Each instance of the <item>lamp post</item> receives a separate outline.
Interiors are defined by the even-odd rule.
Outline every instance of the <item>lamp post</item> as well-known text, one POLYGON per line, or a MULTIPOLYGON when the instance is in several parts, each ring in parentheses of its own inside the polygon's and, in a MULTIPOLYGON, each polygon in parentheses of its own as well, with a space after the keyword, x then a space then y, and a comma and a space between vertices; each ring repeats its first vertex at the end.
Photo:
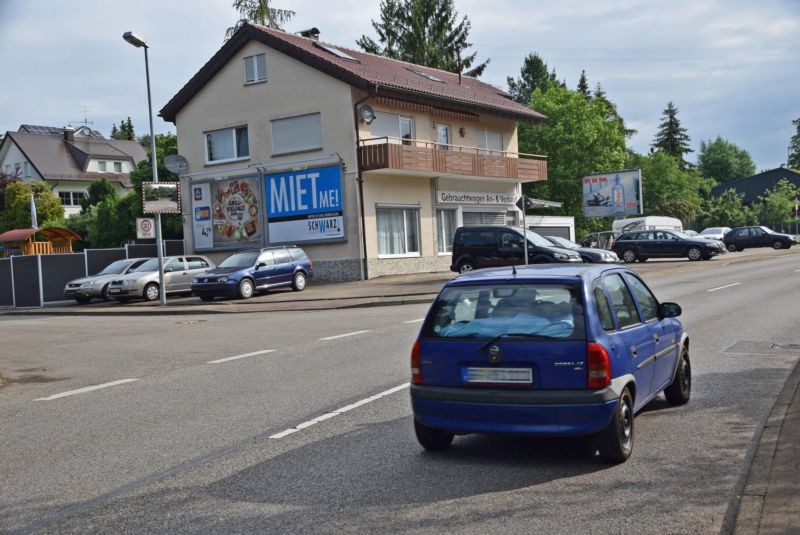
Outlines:
MULTIPOLYGON (((148 50, 149 47, 145 41, 132 32, 127 32, 123 34, 123 39, 130 44, 138 48, 144 47, 147 92, 151 149, 152 179, 154 183, 158 183, 158 179, 155 138, 154 133, 149 73, 148 50)), ((163 251, 161 225, 161 213, 156 213, 156 241, 158 262, 159 280, 159 298, 161 307, 166 305, 166 296, 164 284, 163 251)))

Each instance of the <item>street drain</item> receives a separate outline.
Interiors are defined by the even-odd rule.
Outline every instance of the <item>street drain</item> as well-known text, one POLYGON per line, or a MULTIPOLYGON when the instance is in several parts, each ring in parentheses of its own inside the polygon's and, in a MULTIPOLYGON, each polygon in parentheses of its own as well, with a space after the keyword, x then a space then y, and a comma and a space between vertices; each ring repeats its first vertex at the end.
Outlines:
POLYGON ((196 324, 201 323, 206 321, 208 320, 187 320, 183 321, 179 321, 175 323, 177 324, 196 324))

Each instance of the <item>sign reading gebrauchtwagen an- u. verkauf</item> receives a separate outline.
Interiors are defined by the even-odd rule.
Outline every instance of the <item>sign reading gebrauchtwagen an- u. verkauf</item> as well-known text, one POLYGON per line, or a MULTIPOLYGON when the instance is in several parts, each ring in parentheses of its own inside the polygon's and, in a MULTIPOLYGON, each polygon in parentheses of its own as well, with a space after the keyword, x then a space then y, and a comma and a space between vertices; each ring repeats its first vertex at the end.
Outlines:
POLYGON ((615 217, 642 213, 641 173, 639 169, 635 170, 616 171, 608 173, 591 175, 583 177, 583 213, 585 217, 615 217))
POLYGON ((344 192, 342 180, 342 169, 339 165, 264 175, 269 239, 270 244, 334 241, 341 241, 345 238, 344 227, 344 192))

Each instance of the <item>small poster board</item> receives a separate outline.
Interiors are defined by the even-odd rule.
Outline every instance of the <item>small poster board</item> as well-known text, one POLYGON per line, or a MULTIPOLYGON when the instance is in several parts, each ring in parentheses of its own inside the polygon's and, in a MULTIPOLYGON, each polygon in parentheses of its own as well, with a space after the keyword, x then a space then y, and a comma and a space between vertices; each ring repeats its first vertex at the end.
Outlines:
POLYGON ((136 218, 137 239, 156 239, 155 219, 151 218, 136 218))
POLYGON ((179 182, 142 182, 142 192, 143 212, 146 214, 158 214, 181 213, 180 185, 179 182))

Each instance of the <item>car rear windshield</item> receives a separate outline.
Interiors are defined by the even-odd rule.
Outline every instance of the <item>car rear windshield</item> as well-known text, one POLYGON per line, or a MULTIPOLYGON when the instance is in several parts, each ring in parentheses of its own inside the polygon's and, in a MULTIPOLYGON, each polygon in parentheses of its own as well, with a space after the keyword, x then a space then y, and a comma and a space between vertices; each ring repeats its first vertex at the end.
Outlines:
POLYGON ((570 340, 585 340, 585 331, 583 305, 578 285, 549 283, 530 283, 526 284, 509 284, 457 286, 446 288, 435 301, 422 329, 422 336, 428 338, 463 338, 490 339, 501 336, 537 339, 570 340))

